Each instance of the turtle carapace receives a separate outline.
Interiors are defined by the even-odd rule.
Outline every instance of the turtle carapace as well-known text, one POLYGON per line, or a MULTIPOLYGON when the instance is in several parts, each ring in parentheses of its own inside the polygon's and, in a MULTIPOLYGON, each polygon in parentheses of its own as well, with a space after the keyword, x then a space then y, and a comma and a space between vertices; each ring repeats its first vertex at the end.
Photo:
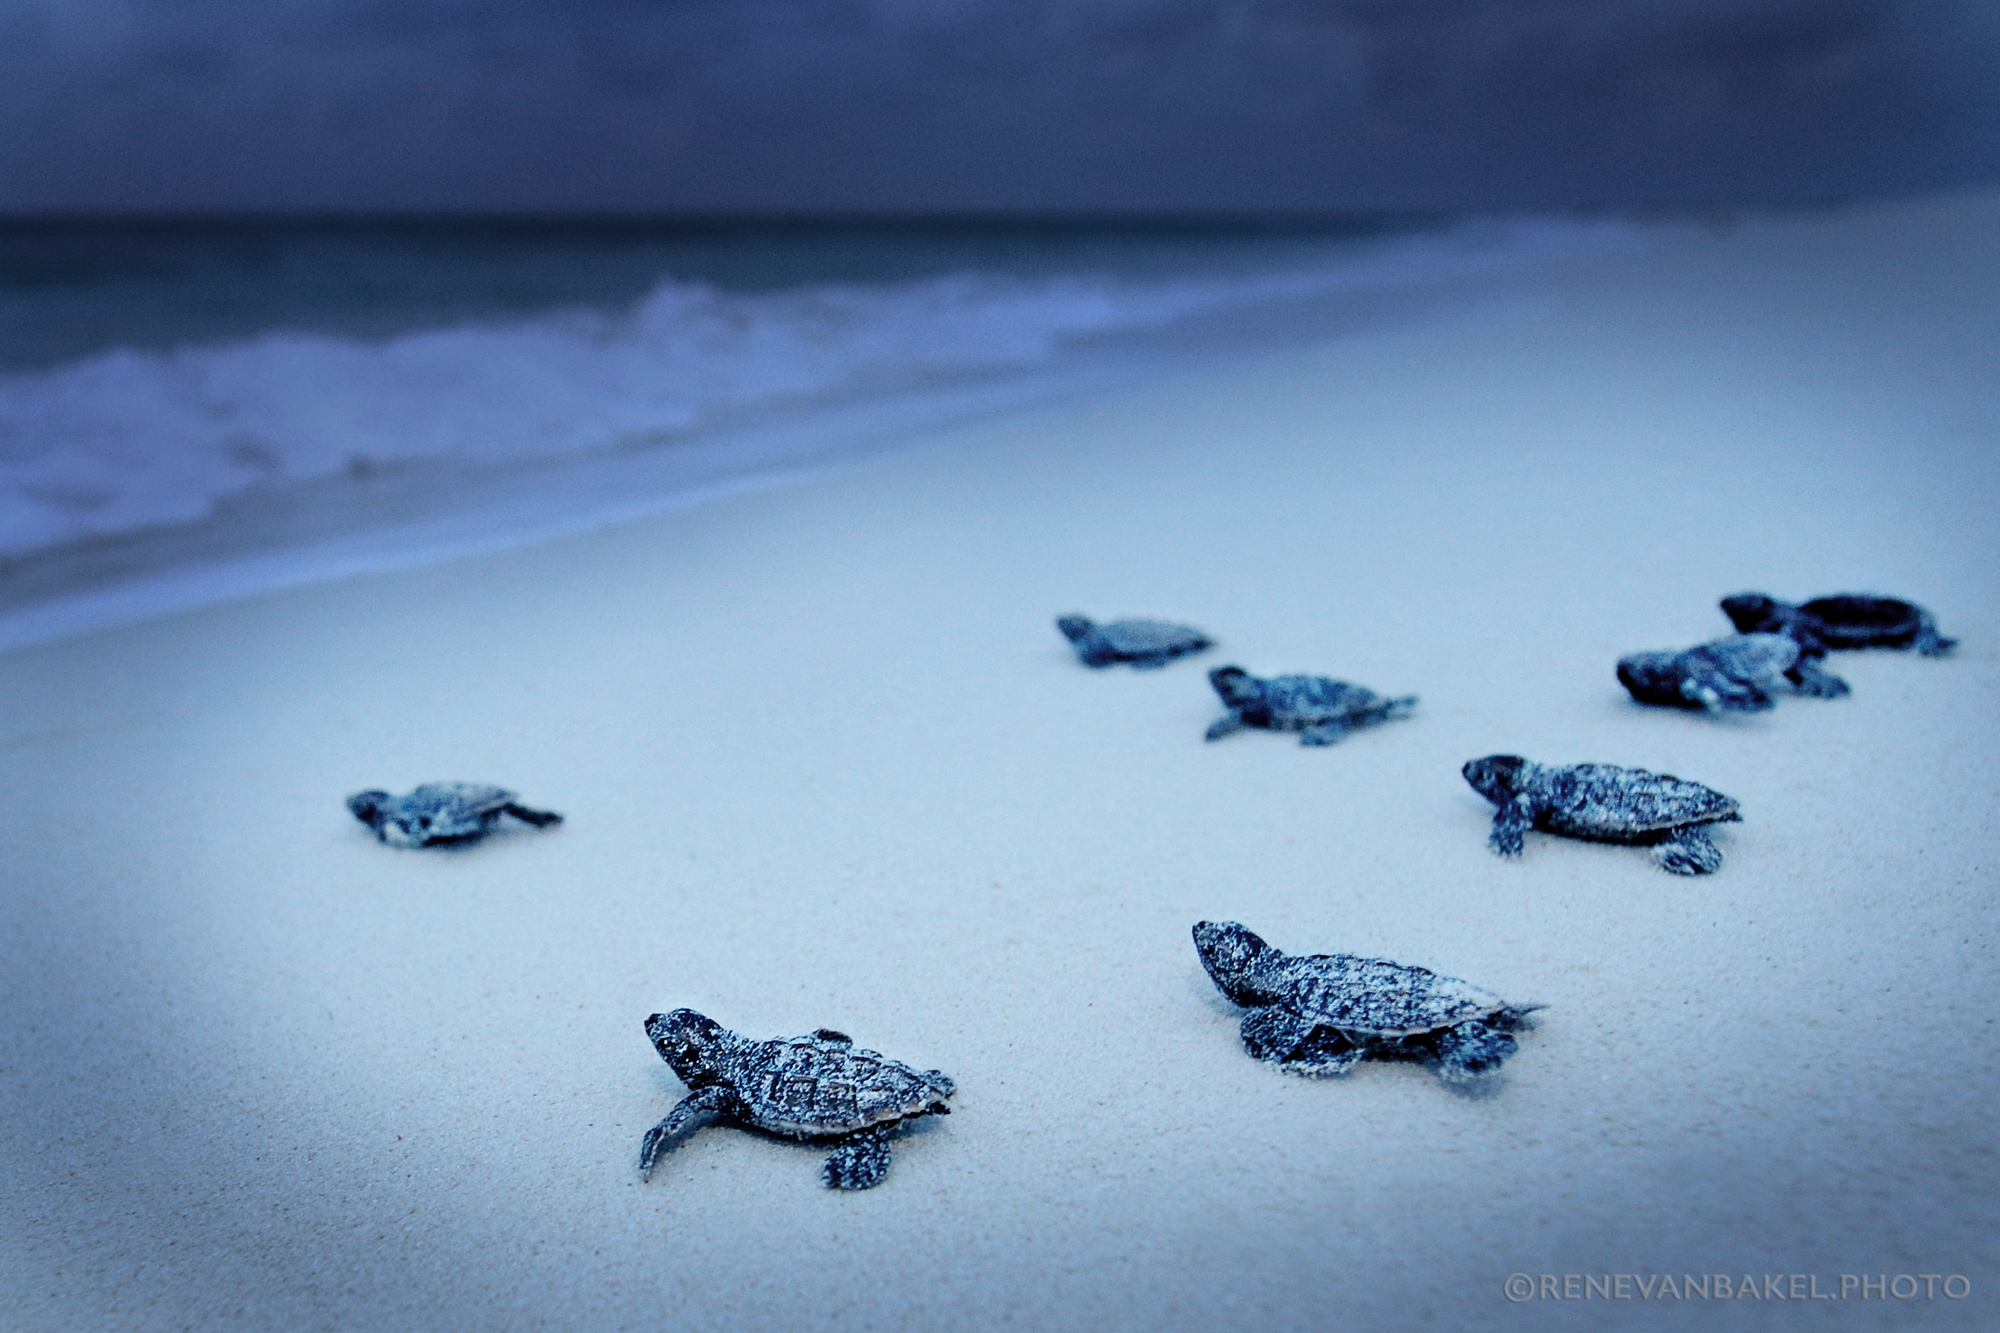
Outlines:
POLYGON ((1787 636, 1767 632, 1732 636, 1679 652, 1652 652, 1633 654, 1617 662, 1617 678, 1636 701, 1647 704, 1731 712, 1763 711, 1774 707, 1774 693, 1788 690, 1827 699, 1849 693, 1847 684, 1821 669, 1818 658, 1804 656, 1798 642, 1787 636))
POLYGON ((1060 616, 1055 623, 1075 649, 1080 660, 1089 667, 1100 668, 1123 662, 1137 669, 1156 669, 1179 657, 1203 651, 1213 645, 1211 637, 1189 626, 1143 619, 1127 619, 1100 625, 1079 613, 1060 616))
POLYGON ((1256 677, 1239 667, 1227 666, 1210 671, 1209 680, 1228 712, 1208 728, 1205 739, 1213 741, 1246 727, 1299 733, 1302 745, 1323 746, 1337 742, 1355 728, 1407 715, 1418 701, 1414 695, 1385 700, 1364 687, 1324 677, 1305 675, 1283 675, 1266 679, 1256 677))
POLYGON ((1497 807, 1489 837, 1491 850, 1503 856, 1519 856, 1524 849, 1524 835, 1530 828, 1573 838, 1650 846, 1657 864, 1673 873, 1694 876, 1719 869, 1723 855, 1706 834, 1706 824, 1741 821, 1737 801, 1705 786, 1669 775, 1603 764, 1543 765, 1512 755, 1495 755, 1467 762, 1461 770, 1468 784, 1497 807))
POLYGON ((821 1028, 806 1036, 759 1041, 741 1037, 691 1009, 651 1015, 644 1027, 659 1053, 691 1091, 664 1120, 645 1135, 639 1162, 642 1178, 649 1178, 659 1159, 705 1125, 719 1121, 790 1138, 819 1140, 835 1146, 822 1165, 822 1181, 832 1188, 865 1189, 880 1183, 890 1167, 889 1139, 906 1123, 923 1116, 948 1114, 955 1084, 939 1070, 920 1071, 854 1044, 844 1033, 821 1028))
POLYGON ((1202 921, 1192 928, 1201 963, 1219 989, 1232 1001, 1253 1011, 1243 1019, 1239 1035, 1250 1054, 1293 1074, 1317 1077, 1344 1074, 1364 1059, 1419 1060, 1432 1065, 1448 1083, 1473 1086, 1490 1078, 1517 1048, 1513 1034, 1537 1005, 1511 1005, 1486 990, 1424 968, 1346 954, 1294 956, 1284 954, 1239 923, 1202 921))
POLYGON ((373 829, 380 841, 399 847, 418 847, 434 844, 463 844, 490 833, 504 814, 540 828, 562 823, 562 815, 519 805, 513 792, 496 786, 455 782, 425 783, 404 796, 394 797, 382 790, 363 791, 347 798, 347 807, 356 818, 373 829))

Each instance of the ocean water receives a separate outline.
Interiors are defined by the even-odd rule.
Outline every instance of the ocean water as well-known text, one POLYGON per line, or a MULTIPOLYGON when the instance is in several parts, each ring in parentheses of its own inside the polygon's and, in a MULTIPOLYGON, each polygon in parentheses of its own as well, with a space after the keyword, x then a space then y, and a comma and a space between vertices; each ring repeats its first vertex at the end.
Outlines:
POLYGON ((961 420, 1223 356, 1336 337, 1446 312, 1453 300, 1422 296, 1521 273, 1583 251, 1644 243, 1642 228, 1607 220, 1401 220, 1289 226, 715 225, 586 222, 18 223, 0 228, 0 622, 1 643, 255 589, 536 538, 828 466, 961 420))

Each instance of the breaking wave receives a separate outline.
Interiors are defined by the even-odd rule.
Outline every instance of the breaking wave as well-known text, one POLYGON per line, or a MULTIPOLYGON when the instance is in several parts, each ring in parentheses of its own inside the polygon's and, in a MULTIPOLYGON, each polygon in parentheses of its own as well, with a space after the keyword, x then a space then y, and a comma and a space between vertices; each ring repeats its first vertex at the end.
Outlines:
POLYGON ((440 459, 483 467, 664 446, 721 428, 826 406, 1048 370, 1160 329, 1195 330, 1216 317, 1575 252, 1630 236, 1616 224, 1536 222, 1476 226, 1370 244, 1330 242, 1310 257, 1288 247, 1280 267, 1191 276, 1076 273, 1034 276, 978 271, 892 282, 815 284, 752 294, 670 278, 626 310, 578 308, 514 319, 424 329, 376 339, 277 329, 236 341, 155 350, 109 349, 56 366, 0 376, 0 557, 14 557, 92 538, 200 520, 222 500, 253 489, 440 459))

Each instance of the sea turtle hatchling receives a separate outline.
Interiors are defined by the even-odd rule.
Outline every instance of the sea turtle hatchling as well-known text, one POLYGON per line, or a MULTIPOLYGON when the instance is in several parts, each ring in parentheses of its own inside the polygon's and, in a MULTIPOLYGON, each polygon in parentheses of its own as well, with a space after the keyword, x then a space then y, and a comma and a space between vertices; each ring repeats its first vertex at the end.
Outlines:
POLYGON ((382 842, 401 847, 419 847, 431 844, 462 844, 482 837, 494 828, 504 814, 541 828, 563 822, 560 814, 532 809, 516 803, 514 792, 496 786, 454 782, 424 783, 400 798, 378 789, 361 792, 347 798, 347 807, 360 821, 370 826, 382 842))
POLYGON ((1873 594, 1840 594, 1817 598, 1795 606, 1760 593, 1743 593, 1722 599, 1721 608, 1741 633, 1762 632, 1785 634, 1799 642, 1805 656, 1818 656, 1828 651, 1880 647, 1915 650, 1925 656, 1946 656, 1957 643, 1940 635, 1930 611, 1914 603, 1873 594))
POLYGON ((1207 729, 1205 740, 1214 741, 1247 726, 1279 731, 1297 731, 1304 746, 1324 746, 1336 743, 1354 728, 1407 715, 1418 701, 1416 695, 1384 700, 1366 688, 1325 677, 1288 674, 1262 680, 1233 665, 1211 670, 1208 679, 1229 712, 1207 729))
POLYGON ((1512 1032, 1527 1025, 1526 1015, 1542 1006, 1509 1004, 1478 986, 1419 967, 1345 954, 1289 957, 1237 922, 1202 922, 1194 925, 1193 936, 1202 964, 1219 989, 1232 1001, 1253 1011, 1243 1019, 1239 1035, 1250 1054, 1295 1075, 1318 1077, 1344 1074, 1364 1059, 1422 1060, 1450 1084, 1477 1086, 1490 1078, 1517 1048, 1512 1032))
POLYGON ((947 1115, 955 1083, 939 1070, 920 1071, 869 1050, 857 1048, 846 1034, 824 1028, 802 1037, 758 1041, 741 1037, 691 1009, 651 1015, 644 1027, 660 1054, 692 1091, 644 1137, 639 1164, 642 1178, 649 1178, 660 1157, 712 1122, 722 1120, 780 1136, 827 1141, 837 1146, 822 1165, 821 1176, 828 1187, 858 1190, 878 1185, 890 1167, 889 1140, 904 1123, 926 1115, 947 1115))
POLYGON ((1617 663, 1617 677, 1636 702, 1695 709, 1746 712, 1773 708, 1773 692, 1788 689, 1818 697, 1836 697, 1848 693, 1848 685, 1824 672, 1813 658, 1803 657, 1799 643, 1784 635, 1766 633, 1736 635, 1679 652, 1652 652, 1629 655, 1617 663))
POLYGON ((1666 774, 1602 764, 1543 765, 1512 755, 1496 755, 1467 762, 1461 770, 1468 784, 1498 807, 1488 841, 1493 851, 1504 856, 1520 856, 1529 828, 1580 839, 1648 845, 1661 868, 1682 875, 1709 873, 1721 867, 1722 855, 1705 832, 1705 824, 1741 821, 1737 801, 1707 787, 1666 774))
POLYGON ((1099 625, 1079 613, 1057 617, 1056 625, 1072 644, 1083 664, 1098 669, 1124 661, 1137 669, 1156 669, 1176 658, 1205 650, 1213 645, 1212 638, 1188 626, 1143 619, 1127 619, 1099 625))

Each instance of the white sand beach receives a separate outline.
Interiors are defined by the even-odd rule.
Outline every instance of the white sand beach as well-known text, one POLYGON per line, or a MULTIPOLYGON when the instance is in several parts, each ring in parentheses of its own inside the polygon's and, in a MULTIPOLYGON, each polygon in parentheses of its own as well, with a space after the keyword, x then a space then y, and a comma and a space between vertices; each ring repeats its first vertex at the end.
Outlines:
POLYGON ((520 549, 282 592, 13 651, 2 659, 0 967, 0 1325, 10 1329, 1103 1329, 1989 1328, 2000 1326, 2000 961, 2000 654, 2000 194, 1744 221, 1551 270, 1510 315, 1347 340, 993 420, 805 482, 520 549), (1491 1095, 1464 1097, 1410 1063, 1305 1081, 1249 1058, 1188 937, 1198 919, 1239 919, 1288 952, 1357 952, 1428 966, 1545 1009, 1491 1095), (758 1038, 828 1028, 958 1082, 952 1112, 898 1139, 888 1180, 867 1193, 822 1189, 817 1149, 715 1127, 638 1179, 639 1138, 685 1091, 643 1035, 646 1015, 680 1005, 758 1038), (1842 653, 1853 695, 1731 720, 1635 706, 1612 677, 1619 655, 1724 635, 1718 597, 1884 591, 1931 607, 1957 654, 1842 653), (1458 768, 1490 752, 1642 766, 1702 781, 1742 801, 1714 876, 1667 876, 1640 850, 1532 835, 1518 862, 1487 851, 1490 810, 1458 768), (1206 669, 1320 672, 1422 700, 1414 714, 1319 750, 1255 730, 1204 744, 1218 710, 1206 669), (384 848, 341 807, 347 793, 441 779, 501 782, 568 821, 445 853, 384 848), (1217 636, 1214 651, 1156 672, 1084 670, 1050 623, 1066 611, 1183 619, 1217 636), (1779 1303, 1794 1273, 1840 1294, 1841 1276, 1962 1275, 1970 1294, 1779 1303), (1633 1275, 1652 1297, 1508 1300, 1514 1275, 1633 1275), (1754 1299, 1664 1298, 1656 1276, 1757 1277, 1754 1299))

